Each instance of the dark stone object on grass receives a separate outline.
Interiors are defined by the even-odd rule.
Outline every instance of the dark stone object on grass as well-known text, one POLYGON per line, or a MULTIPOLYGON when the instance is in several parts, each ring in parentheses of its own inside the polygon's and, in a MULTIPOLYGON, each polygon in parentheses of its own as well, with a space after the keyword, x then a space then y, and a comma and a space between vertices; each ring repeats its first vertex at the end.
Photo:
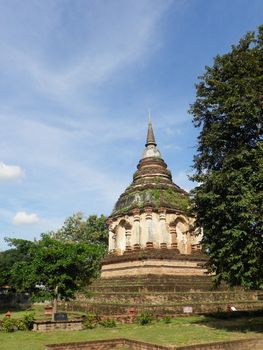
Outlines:
POLYGON ((63 312, 57 312, 59 313, 55 313, 54 316, 54 321, 67 321, 68 319, 67 313, 63 312))

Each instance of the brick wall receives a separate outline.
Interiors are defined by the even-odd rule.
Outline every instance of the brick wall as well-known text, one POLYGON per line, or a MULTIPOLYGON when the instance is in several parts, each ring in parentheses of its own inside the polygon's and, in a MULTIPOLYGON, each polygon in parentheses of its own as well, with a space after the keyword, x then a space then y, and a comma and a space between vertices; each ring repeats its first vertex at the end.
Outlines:
POLYGON ((119 347, 123 347, 125 343, 125 339, 115 339, 113 340, 104 340, 96 341, 82 342, 68 343, 56 344, 46 345, 46 350, 98 350, 107 350, 114 349, 119 347))
POLYGON ((81 321, 58 321, 54 322, 50 321, 42 321, 44 322, 38 321, 40 322, 34 322, 33 331, 38 331, 45 332, 57 330, 64 330, 68 331, 77 330, 82 330, 83 328, 83 322, 81 321))
POLYGON ((250 339, 246 340, 242 340, 226 342, 221 342, 206 344, 195 345, 189 346, 185 346, 176 348, 176 349, 181 350, 262 350, 263 348, 263 339, 250 339))
POLYGON ((46 345, 45 350, 109 350, 113 349, 126 347, 132 350, 198 350, 263 350, 263 338, 256 338, 258 339, 236 340, 238 341, 220 342, 203 344, 187 346, 175 347, 164 346, 138 341, 126 339, 119 339, 107 340, 95 341, 72 343, 56 344, 46 345))

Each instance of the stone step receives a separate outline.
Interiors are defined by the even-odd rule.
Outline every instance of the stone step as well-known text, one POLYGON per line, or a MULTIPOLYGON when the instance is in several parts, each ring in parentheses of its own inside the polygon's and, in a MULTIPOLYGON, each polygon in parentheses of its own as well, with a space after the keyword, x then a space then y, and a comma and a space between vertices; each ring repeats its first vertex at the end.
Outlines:
MULTIPOLYGON (((120 292, 160 292, 158 293, 167 292, 178 292, 201 291, 213 291, 215 289, 212 282, 211 276, 160 276, 146 275, 145 278, 132 276, 130 277, 122 277, 107 279, 99 279, 94 282, 86 289, 91 292, 111 293, 120 292)), ((231 289, 224 284, 215 290, 220 291, 238 291, 243 290, 240 288, 235 288, 231 289)))
POLYGON ((66 304, 65 308, 68 310, 73 310, 85 312, 90 312, 103 317, 129 317, 129 311, 131 307, 135 308, 138 315, 144 310, 148 310, 160 316, 182 314, 184 311, 184 307, 191 306, 193 309, 193 313, 206 313, 222 311, 226 311, 228 305, 233 305, 239 310, 257 310, 263 307, 263 300, 259 300, 259 291, 246 291, 241 288, 230 288, 223 283, 218 289, 214 289, 211 276, 174 276, 147 275, 143 276, 116 277, 108 279, 102 278, 95 281, 86 288, 84 295, 78 295, 77 300, 66 304))
MULTIPOLYGON (((173 282, 160 282, 138 283, 100 283, 98 284, 94 283, 87 287, 90 290, 114 290, 116 291, 121 288, 128 290, 130 287, 134 291, 138 290, 161 291, 159 290, 169 291, 170 288, 172 292, 177 288, 182 289, 180 290, 189 289, 210 290, 215 289, 211 281, 200 281, 202 282, 197 281, 193 282, 194 281, 177 281, 173 282)), ((227 288, 223 285, 216 289, 221 290, 230 290, 230 288, 227 288)), ((240 289, 241 288, 236 288, 233 290, 240 289)))
POLYGON ((188 282, 197 281, 210 281, 211 283, 211 276, 206 275, 198 276, 199 275, 194 276, 188 275, 190 276, 180 275, 147 275, 143 276, 128 276, 124 277, 106 278, 101 278, 94 281, 95 284, 99 284, 101 283, 105 284, 107 283, 111 284, 118 283, 135 283, 144 284, 152 282, 157 283, 162 283, 171 282, 173 283, 177 281, 190 281, 188 282))
POLYGON ((103 293, 93 292, 88 298, 84 295, 79 295, 77 300, 84 301, 102 303, 106 300, 110 302, 126 303, 128 299, 129 303, 138 303, 142 304, 147 303, 157 304, 168 303, 173 303, 177 302, 181 303, 188 302, 198 302, 202 303, 203 301, 210 302, 223 301, 227 303, 233 302, 246 301, 258 301, 257 293, 247 292, 204 292, 172 293, 173 292, 165 293, 127 293, 123 292, 113 293, 103 293))
MULTIPOLYGON (((113 292, 111 293, 118 292, 160 292, 158 293, 165 292, 177 292, 200 291, 209 291, 215 290, 211 284, 202 284, 200 285, 196 284, 191 284, 169 285, 165 285, 157 284, 155 285, 146 285, 140 286, 132 285, 106 286, 95 286, 93 285, 86 289, 91 292, 113 292)), ((222 287, 216 290, 224 290, 222 287)))
POLYGON ((120 286, 118 285, 126 286, 135 285, 133 286, 158 285, 168 285, 193 284, 197 285, 201 284, 212 285, 212 281, 210 280, 203 280, 193 281, 185 279, 185 280, 164 281, 144 281, 140 282, 132 281, 120 281, 106 282, 92 283, 92 285, 97 287, 104 286, 120 286))
MULTIPOLYGON (((149 311, 155 315, 161 316, 172 315, 172 316, 179 315, 184 313, 185 307, 192 307, 192 313, 197 314, 202 313, 202 314, 214 312, 218 312, 227 311, 230 304, 225 302, 195 303, 179 303, 158 305, 148 304, 133 304, 125 303, 127 304, 105 303, 83 303, 74 301, 65 305, 61 305, 61 309, 65 309, 67 311, 78 311, 88 313, 92 313, 96 315, 102 316, 115 317, 122 315, 123 317, 128 315, 132 307, 135 311, 135 315, 140 315, 144 311, 149 311)), ((238 311, 245 311, 259 310, 263 308, 263 302, 241 301, 243 302, 239 302, 231 303, 231 306, 235 306, 238 311)))

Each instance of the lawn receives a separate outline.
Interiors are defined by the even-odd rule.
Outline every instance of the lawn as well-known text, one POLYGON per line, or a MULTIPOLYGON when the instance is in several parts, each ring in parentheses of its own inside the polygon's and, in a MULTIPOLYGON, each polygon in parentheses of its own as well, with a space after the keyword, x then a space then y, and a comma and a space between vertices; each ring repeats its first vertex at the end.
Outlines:
MULTIPOLYGON (((20 310, 18 311, 10 310, 12 315, 11 317, 15 319, 23 318, 25 314, 27 314, 31 312, 34 312, 35 316, 36 319, 40 321, 47 320, 51 320, 51 316, 45 316, 44 313, 44 304, 42 303, 38 304, 34 304, 34 306, 33 308, 29 308, 26 310, 20 310)), ((76 312, 68 312, 68 317, 69 319, 73 319, 75 317, 83 315, 83 313, 81 312, 76 312)), ((9 309, 5 308, 5 310, 0 310, 0 318, 1 320, 4 316, 5 312, 9 311, 9 309)))
MULTIPOLYGON (((191 316, 189 317, 180 317, 173 319, 171 323, 166 324, 162 321, 156 321, 152 324, 143 326, 136 324, 118 324, 116 328, 105 328, 100 326, 94 329, 88 330, 67 332, 65 331, 60 331, 45 333, 40 333, 20 331, 13 333, 0 332, 0 350, 43 350, 45 344, 67 342, 83 341, 116 338, 127 338, 165 345, 177 345, 201 343, 219 341, 241 339, 263 336, 263 317, 254 317, 225 320, 221 320, 210 318, 203 316, 191 316)), ((18 318, 21 312, 12 314, 12 317, 18 318)), ((37 314, 42 314, 41 309, 38 308, 37 314)), ((0 319, 4 316, 1 314, 0 319)))

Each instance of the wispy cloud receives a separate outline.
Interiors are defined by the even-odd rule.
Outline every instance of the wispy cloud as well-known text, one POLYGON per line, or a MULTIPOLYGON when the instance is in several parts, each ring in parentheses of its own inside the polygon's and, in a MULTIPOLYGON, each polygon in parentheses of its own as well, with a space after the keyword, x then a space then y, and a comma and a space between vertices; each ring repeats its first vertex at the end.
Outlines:
MULTIPOLYGON (((96 2, 91 2, 89 9, 76 5, 76 11, 70 10, 60 2, 56 9, 56 16, 53 15, 54 10, 49 1, 42 15, 41 6, 35 8, 36 13, 35 17, 39 17, 39 24, 35 22, 34 37, 30 33, 33 28, 28 28, 29 40, 23 45, 17 45, 16 41, 9 41, 4 35, 1 44, 1 64, 6 73, 25 79, 26 83, 41 93, 58 98, 71 97, 75 93, 79 93, 78 88, 92 89, 98 84, 112 77, 116 70, 127 69, 129 65, 134 63, 143 57, 144 60, 159 47, 158 35, 156 37, 156 25, 171 3, 169 0, 165 1, 156 0, 153 6, 152 1, 118 1, 104 2, 103 6, 96 2), (73 37, 73 33, 67 30, 59 35, 57 31, 63 25, 66 10, 69 21, 76 22, 79 18, 79 14, 82 10, 82 20, 79 24, 80 32, 73 37), (39 49, 36 40, 42 41, 53 49, 49 51, 49 55, 39 49), (43 16, 50 16, 49 22, 45 20, 45 25, 49 34, 49 43, 40 23, 44 21, 43 16), (75 50, 70 50, 64 37, 65 35, 74 48, 74 41, 78 41, 80 45, 76 46, 75 50), (117 12, 122 15, 116 17, 117 12), (103 26, 99 27, 102 22, 103 26)), ((26 6, 26 11, 31 12, 30 8, 26 6)), ((22 19, 18 15, 18 20, 22 19)))
MULTIPOLYGON (((110 142, 114 139, 114 129, 111 131, 112 135, 107 135, 107 130, 110 126, 109 123, 105 123, 103 130, 99 123, 93 125, 85 131, 78 128, 70 130, 53 126, 37 121, 27 120, 25 116, 20 115, 19 118, 6 116, 1 118, 4 126, 0 132, 0 140, 2 135, 17 140, 13 144, 11 148, 4 146, 0 147, 0 156, 5 157, 21 159, 28 169, 27 179, 20 190, 18 198, 25 197, 29 201, 40 204, 48 209, 58 205, 59 202, 63 202, 62 207, 74 202, 68 198, 81 196, 85 193, 102 201, 109 206, 116 199, 124 185, 114 174, 105 172, 103 156, 105 156, 104 147, 106 142, 109 151, 110 142), (97 136, 100 132, 107 137, 99 139, 97 136), (49 193, 49 201, 46 202, 47 193, 49 193)), ((136 129, 124 131, 127 126, 123 125, 123 134, 121 138, 130 136, 131 139, 136 133, 136 129)), ((92 207, 93 202, 88 201, 86 208, 92 207)), ((121 125, 118 131, 122 130, 121 125)), ((111 161, 116 162, 117 158, 111 161)), ((119 137, 115 137, 116 141, 119 137)), ((18 206, 18 202, 14 205, 18 206)))
MULTIPOLYGON (((137 86, 141 77, 131 83, 135 71, 137 75, 144 71, 162 48, 162 22, 172 5, 174 12, 185 0, 176 2, 169 0, 112 0, 108 2, 48 0, 42 2, 13 0, 1 6, 0 17, 0 103, 0 159, 4 165, 20 167, 12 170, 27 172, 23 182, 8 183, 3 189, 5 211, 0 211, 2 231, 25 237, 35 237, 41 232, 58 227, 68 215, 80 210, 86 213, 109 213, 118 197, 131 180, 144 145, 148 104, 134 107, 127 91, 125 107, 119 105, 123 91, 129 88, 129 83, 137 86)), ((154 123, 156 127, 173 127, 173 115, 165 116, 163 121, 154 123)))

